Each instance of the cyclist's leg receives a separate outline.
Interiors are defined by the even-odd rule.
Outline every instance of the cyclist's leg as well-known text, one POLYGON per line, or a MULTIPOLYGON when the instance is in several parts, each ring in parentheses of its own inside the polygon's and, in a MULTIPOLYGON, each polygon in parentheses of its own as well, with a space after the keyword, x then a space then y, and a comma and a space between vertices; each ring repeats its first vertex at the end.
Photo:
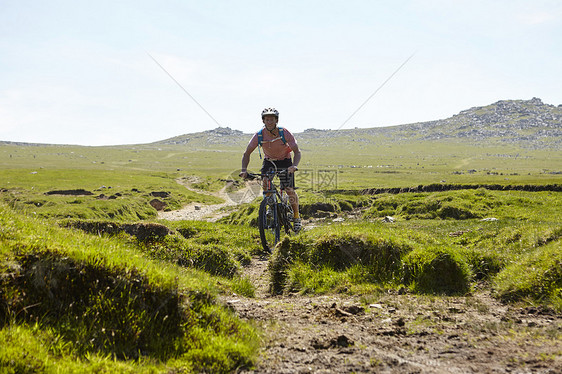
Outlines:
MULTIPOLYGON (((299 201, 298 196, 295 190, 294 174, 292 172, 291 174, 287 173, 280 176, 281 188, 285 190, 289 198, 289 202, 293 210, 294 220, 300 219, 299 206, 299 201)), ((283 169, 287 169, 288 167, 292 165, 292 161, 289 159, 283 161, 283 169)))
POLYGON ((297 194, 293 187, 286 187, 285 190, 287 194, 289 197, 289 202, 293 210, 294 216, 295 219, 300 218, 299 209, 299 199, 297 194))
MULTIPOLYGON (((270 161, 266 159, 264 159, 262 165, 261 171, 262 176, 273 170, 275 170, 275 165, 270 161)), ((269 181, 267 178, 263 178, 262 181, 262 188, 264 191, 268 190, 269 186, 269 181)), ((268 196, 271 194, 269 193, 266 195, 268 196)))

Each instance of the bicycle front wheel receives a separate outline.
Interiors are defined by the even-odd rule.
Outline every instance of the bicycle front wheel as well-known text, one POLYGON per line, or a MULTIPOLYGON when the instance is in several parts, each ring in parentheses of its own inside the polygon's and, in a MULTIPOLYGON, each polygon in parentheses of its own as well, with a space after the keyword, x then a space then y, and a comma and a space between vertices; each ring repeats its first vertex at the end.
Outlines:
POLYGON ((267 197, 260 203, 258 222, 261 242, 264 250, 271 253, 280 239, 280 226, 278 214, 276 207, 275 200, 267 197))

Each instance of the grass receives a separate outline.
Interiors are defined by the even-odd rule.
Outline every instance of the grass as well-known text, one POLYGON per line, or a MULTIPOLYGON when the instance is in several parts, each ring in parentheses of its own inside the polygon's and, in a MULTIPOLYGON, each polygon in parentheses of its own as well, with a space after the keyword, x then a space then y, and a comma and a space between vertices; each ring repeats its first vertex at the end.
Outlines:
POLYGON ((220 199, 207 195, 195 193, 176 183, 173 177, 164 173, 149 173, 134 171, 123 173, 107 170, 65 169, 41 170, 36 173, 23 169, 0 170, 3 186, 7 186, 6 191, 0 195, 1 199, 19 210, 42 217, 95 219, 104 218, 120 220, 134 220, 155 218, 158 212, 148 203, 155 198, 153 192, 166 192, 168 197, 160 199, 167 204, 167 209, 177 209, 190 202, 211 203, 221 203, 220 199), (83 189, 93 194, 86 196, 46 195, 51 191, 70 190, 83 189))
POLYGON ((93 357, 93 363, 84 364, 88 371, 112 371, 113 361, 119 362, 130 370, 146 361, 151 366, 176 370, 226 372, 241 366, 251 366, 256 347, 256 334, 250 326, 242 322, 216 301, 216 295, 227 286, 206 274, 148 258, 133 245, 119 237, 94 236, 74 230, 62 229, 38 219, 19 215, 2 205, 0 212, 0 238, 2 278, 0 320, 2 340, 18 339, 19 344, 13 346, 9 355, 2 354, 0 361, 9 371, 27 367, 42 370, 57 362, 60 355, 89 363, 89 357, 93 357), (41 339, 56 339, 63 353, 39 349, 41 339), (33 329, 42 331, 38 338, 28 339, 33 329))
POLYGON ((498 276, 494 278, 495 286, 495 290, 500 298, 506 301, 518 301, 526 299, 533 299, 539 302, 554 305, 556 309, 562 310, 562 244, 559 240, 547 244, 535 250, 522 255, 520 261, 514 262, 508 265, 498 276))
MULTIPOLYGON (((303 235, 284 239, 276 250, 270 263, 271 291, 275 293, 295 292, 312 293, 343 292, 370 292, 380 286, 394 288, 408 287, 413 293, 468 294, 476 282, 491 282, 499 298, 513 301, 532 300, 549 304, 560 310, 560 261, 559 257, 562 228, 560 219, 561 195, 556 192, 527 193, 518 191, 463 190, 438 193, 411 193, 379 196, 365 200, 364 196, 344 196, 353 204, 364 207, 364 215, 370 222, 354 223, 346 222, 316 228, 303 235), (392 214, 398 221, 391 224, 384 224, 379 217, 392 214), (449 212, 467 212, 463 214, 438 215, 444 206, 449 206, 449 212)), ((340 209, 336 214, 345 215, 340 209)))
MULTIPOLYGON (((252 257, 262 252, 256 228, 258 202, 241 205, 234 213, 217 223, 157 221, 157 211, 151 206, 152 192, 165 192, 166 209, 176 209, 191 202, 218 203, 221 199, 190 191, 175 180, 197 178, 199 190, 217 192, 236 174, 247 139, 210 144, 195 139, 186 145, 143 145, 112 147, 43 146, 0 145, 0 345, 0 368, 9 372, 228 372, 240 367, 251 367, 257 351, 257 333, 217 301, 222 292, 254 297, 254 285, 240 274, 252 257), (93 192, 88 196, 48 195, 49 190, 82 189, 93 192)), ((362 195, 360 191, 367 188, 454 184, 540 185, 561 184, 559 152, 493 145, 475 146, 459 142, 398 141, 349 132, 345 137, 316 140, 303 136, 299 142, 303 155, 297 180, 303 218, 329 216, 325 223, 303 234, 283 239, 269 261, 271 293, 358 293, 366 300, 391 288, 429 295, 470 294, 475 285, 490 287, 498 298, 510 303, 542 304, 562 311, 561 278, 562 193, 556 192, 491 191, 484 189, 400 194, 362 195), (362 213, 358 220, 347 220, 347 213, 362 213), (382 223, 384 216, 394 216, 395 223, 382 223), (334 217, 344 218, 344 222, 331 222, 334 217)), ((254 154, 249 169, 258 171, 261 160, 254 154)))

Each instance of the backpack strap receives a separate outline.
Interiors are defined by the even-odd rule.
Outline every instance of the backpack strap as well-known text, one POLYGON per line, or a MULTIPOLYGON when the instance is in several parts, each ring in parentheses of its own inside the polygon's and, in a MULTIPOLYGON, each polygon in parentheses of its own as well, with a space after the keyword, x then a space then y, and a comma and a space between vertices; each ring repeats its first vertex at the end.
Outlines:
POLYGON ((262 145, 263 141, 263 127, 262 130, 261 128, 257 134, 258 138, 258 150, 260 158, 261 159, 262 159, 261 150, 262 145))
POLYGON ((282 140, 284 145, 288 144, 287 143, 286 139, 285 138, 284 131, 283 127, 278 127, 278 131, 280 136, 282 140))
MULTIPOLYGON (((259 130, 257 134, 258 140, 258 150, 260 157, 261 160, 262 158, 261 153, 261 149, 263 141, 263 128, 259 130)), ((283 127, 277 127, 278 129, 279 135, 285 146, 287 143, 285 136, 283 127)))

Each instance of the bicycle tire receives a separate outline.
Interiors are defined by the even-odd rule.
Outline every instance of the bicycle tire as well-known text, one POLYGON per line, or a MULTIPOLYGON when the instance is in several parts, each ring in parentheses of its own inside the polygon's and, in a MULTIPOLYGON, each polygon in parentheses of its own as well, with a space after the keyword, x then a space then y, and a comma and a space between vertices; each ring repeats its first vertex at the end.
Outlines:
POLYGON ((280 204, 280 209, 282 216, 281 222, 285 232, 287 235, 291 235, 291 234, 294 230, 292 224, 293 211, 291 206, 288 203, 284 202, 280 204))
POLYGON ((260 205, 258 216, 258 224, 262 246, 265 251, 271 253, 280 239, 280 223, 276 206, 275 199, 268 198, 264 198, 260 205))

